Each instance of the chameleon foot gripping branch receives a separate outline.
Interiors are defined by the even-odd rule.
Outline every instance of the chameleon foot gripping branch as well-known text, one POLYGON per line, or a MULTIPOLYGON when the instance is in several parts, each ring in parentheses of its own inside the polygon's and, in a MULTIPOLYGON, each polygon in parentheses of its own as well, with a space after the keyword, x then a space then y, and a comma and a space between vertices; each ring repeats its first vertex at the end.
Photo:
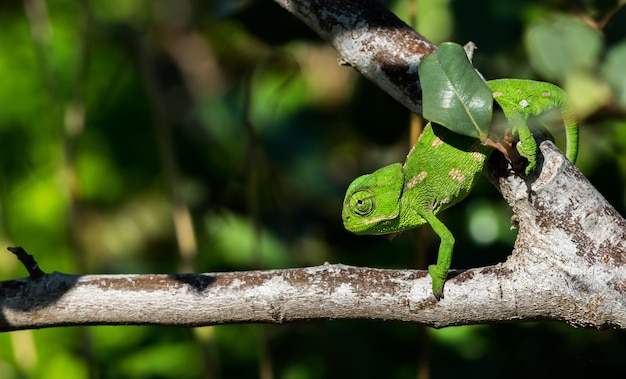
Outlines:
POLYGON ((564 92, 558 87, 548 83, 527 80, 507 79, 496 80, 485 83, 479 78, 459 45, 443 44, 438 51, 425 59, 420 66, 430 67, 430 62, 446 68, 420 72, 424 94, 424 114, 435 114, 434 118, 441 117, 428 123, 419 139, 410 151, 404 164, 396 163, 355 179, 349 186, 343 203, 342 218, 346 229, 357 234, 385 234, 396 233, 428 223, 441 239, 436 264, 428 267, 431 278, 433 295, 438 299, 443 298, 443 288, 451 262, 454 243, 454 238, 450 230, 435 216, 441 211, 463 200, 474 187, 493 148, 493 142, 488 146, 485 142, 494 140, 489 134, 491 115, 491 103, 495 99, 502 109, 513 132, 520 139, 516 150, 529 161, 524 174, 530 174, 536 167, 537 145, 526 123, 527 118, 557 107, 563 116, 567 139, 567 157, 575 163, 578 145, 578 126, 566 102, 564 92), (476 88, 483 94, 486 87, 490 102, 477 101, 470 96, 464 100, 463 87, 468 80, 474 88, 470 95, 477 93, 476 88), (488 117, 477 123, 472 107, 488 106, 488 117), (438 113, 440 109, 428 109, 433 103, 448 107, 444 113, 438 113), (460 78, 453 78, 460 67, 465 74, 460 78), (468 119, 467 125, 457 124, 464 116, 468 119), (447 122, 450 113, 455 123, 447 122), (455 70, 451 73, 445 71, 451 67, 455 70), (439 88, 446 87, 440 91, 428 89, 439 88), (457 105, 449 107, 455 100, 457 105), (449 99, 458 95, 458 99, 449 99))
POLYGON ((455 238, 445 225, 436 217, 437 213, 461 201, 476 184, 488 156, 492 149, 481 144, 479 140, 454 133, 437 124, 428 124, 407 157, 404 165, 394 164, 355 179, 349 187, 345 198, 342 217, 346 229, 357 234, 385 234, 399 232, 428 223, 441 239, 437 265, 429 266, 429 271, 433 280, 433 293, 438 298, 443 296, 443 285, 450 265, 455 238))

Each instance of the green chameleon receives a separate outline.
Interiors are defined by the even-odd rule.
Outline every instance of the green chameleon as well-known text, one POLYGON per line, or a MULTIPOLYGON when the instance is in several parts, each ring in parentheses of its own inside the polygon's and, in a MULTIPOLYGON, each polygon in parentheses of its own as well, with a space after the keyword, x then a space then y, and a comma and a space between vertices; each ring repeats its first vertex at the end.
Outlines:
MULTIPOLYGON (((494 147, 485 145, 480 139, 461 135, 431 121, 424 129, 420 137, 409 153, 404 164, 396 163, 355 179, 348 188, 343 205, 342 218, 346 229, 357 234, 387 234, 396 233, 428 223, 441 240, 436 264, 428 267, 432 282, 432 292, 438 300, 443 297, 443 286, 451 263, 454 241, 451 231, 435 216, 441 211, 463 200, 476 184, 486 162, 494 147)), ((502 79, 486 82, 493 98, 500 105, 514 134, 518 136, 517 151, 529 161, 525 173, 531 173, 536 166, 536 143, 525 121, 531 116, 556 108, 561 111, 566 132, 568 160, 575 162, 578 145, 578 128, 575 118, 567 106, 564 92, 558 87, 548 83, 527 80, 502 79)), ((424 97, 432 95, 424 90, 424 97)))

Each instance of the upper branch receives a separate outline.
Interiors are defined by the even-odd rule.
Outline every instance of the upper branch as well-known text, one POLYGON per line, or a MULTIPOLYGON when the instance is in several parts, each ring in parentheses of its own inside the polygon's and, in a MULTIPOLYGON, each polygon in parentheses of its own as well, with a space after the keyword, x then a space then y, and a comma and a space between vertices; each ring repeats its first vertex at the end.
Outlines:
POLYGON ((352 66, 402 104, 415 113, 421 113, 422 97, 417 67, 422 59, 436 49, 434 45, 407 25, 391 12, 375 0, 274 0, 306 24, 337 50, 343 63, 352 66))

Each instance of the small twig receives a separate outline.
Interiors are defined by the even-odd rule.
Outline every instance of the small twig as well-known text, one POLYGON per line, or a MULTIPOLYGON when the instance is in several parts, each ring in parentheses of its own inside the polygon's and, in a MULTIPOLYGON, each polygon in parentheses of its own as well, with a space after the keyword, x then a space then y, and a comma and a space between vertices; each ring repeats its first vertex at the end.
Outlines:
POLYGON ((6 247, 9 251, 16 255, 20 262, 24 265, 28 272, 31 278, 36 279, 34 278, 39 278, 45 276, 45 274, 39 267, 33 256, 28 254, 22 247, 6 247))

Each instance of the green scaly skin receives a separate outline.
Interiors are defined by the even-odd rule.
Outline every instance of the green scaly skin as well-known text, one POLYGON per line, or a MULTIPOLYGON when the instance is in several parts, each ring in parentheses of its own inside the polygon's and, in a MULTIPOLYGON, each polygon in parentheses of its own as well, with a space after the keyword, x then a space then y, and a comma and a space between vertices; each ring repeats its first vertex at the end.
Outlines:
MULTIPOLYGON (((439 125, 429 123, 408 155, 404 164, 396 163, 355 179, 348 188, 343 205, 342 218, 346 229, 357 234, 385 234, 396 233, 428 223, 441 239, 436 264, 428 267, 432 282, 432 292, 439 301, 443 296, 443 288, 451 263, 454 241, 453 233, 435 216, 441 211, 463 200, 475 185, 492 150, 477 139, 456 134, 439 125)), ((546 83, 520 80, 505 79, 487 82, 521 142, 518 146, 521 155, 530 161, 525 173, 531 173, 536 165, 536 143, 526 125, 526 119, 554 107, 561 109, 566 130, 567 144, 567 157, 575 163, 578 144, 578 125, 566 105, 564 93, 557 87, 546 83)))
POLYGON ((481 144, 478 139, 458 135, 439 125, 429 123, 408 155, 404 165, 397 163, 381 168, 373 173, 356 178, 349 187, 345 197, 342 215, 345 229, 357 234, 386 234, 404 231, 428 223, 441 239, 437 263, 428 267, 432 279, 433 294, 439 299, 443 296, 443 284, 450 266, 455 237, 435 215, 441 211, 463 200, 475 185, 490 154, 492 149, 481 144))
POLYGON ((527 119, 532 116, 536 116, 551 109, 555 108, 560 110, 566 134, 566 157, 575 164, 578 148, 578 125, 575 117, 568 104, 566 93, 559 87, 549 83, 536 81, 516 79, 499 79, 486 82, 493 94, 494 99, 501 107, 509 123, 512 127, 512 133, 518 135, 520 142, 517 147, 520 154, 527 159, 529 163, 526 167, 525 172, 528 176, 536 167, 536 159, 537 145, 526 123, 527 119))

